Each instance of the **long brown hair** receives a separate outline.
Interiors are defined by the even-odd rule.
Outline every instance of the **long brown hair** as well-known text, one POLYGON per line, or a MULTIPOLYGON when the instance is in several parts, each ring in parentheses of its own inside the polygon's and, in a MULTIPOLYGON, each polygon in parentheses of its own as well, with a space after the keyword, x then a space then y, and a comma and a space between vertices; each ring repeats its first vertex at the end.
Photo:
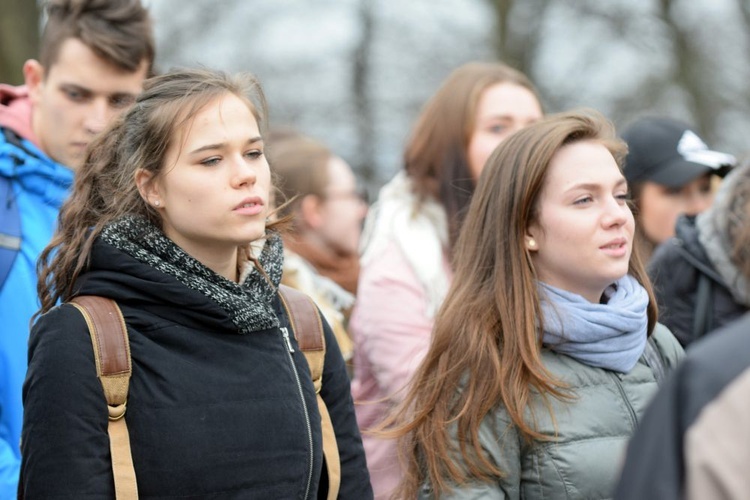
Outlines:
POLYGON ((72 194, 61 207, 57 229, 50 243, 41 254, 38 264, 38 293, 41 304, 40 314, 49 310, 60 300, 65 301, 73 296, 76 279, 87 266, 93 243, 106 224, 129 215, 142 216, 161 228, 162 221, 158 212, 141 197, 135 182, 136 172, 142 169, 152 173, 154 180, 164 173, 166 155, 178 129, 188 122, 207 105, 223 95, 233 94, 245 101, 263 131, 265 100, 259 83, 251 75, 243 74, 232 77, 224 73, 201 69, 175 71, 146 81, 143 93, 138 97, 134 106, 119 118, 89 146, 83 167, 76 173, 72 194))
MULTIPOLYGON (((595 140, 609 149, 621 168, 626 146, 616 138, 611 124, 595 111, 581 111, 551 116, 516 133, 500 145, 489 159, 482 173, 456 246, 454 261, 455 276, 448 294, 435 322, 430 348, 413 381, 405 401, 389 422, 392 435, 401 436, 408 471, 399 492, 405 498, 414 498, 423 482, 428 481, 438 495, 469 478, 486 480, 503 475, 504 471, 490 461, 482 449, 478 438, 480 423, 494 407, 502 406, 525 441, 550 439, 535 430, 530 402, 532 394, 541 395, 548 411, 552 412, 548 397, 566 399, 576 397, 545 368, 541 355, 540 329, 543 322, 533 261, 524 244, 524 236, 528 227, 537 221, 539 199, 551 159, 564 145, 583 140, 595 140), (453 461, 461 456, 465 467, 453 461), (531 419, 523 418, 526 410, 531 411, 531 419)), ((649 291, 648 332, 652 331, 656 321, 656 308, 649 282, 638 255, 634 252, 629 262, 629 272, 649 291)))
POLYGON ((522 73, 502 63, 487 63, 473 62, 464 65, 453 71, 435 94, 425 105, 414 127, 404 155, 405 170, 413 182, 415 192, 421 199, 432 198, 438 200, 443 206, 448 216, 450 247, 454 246, 461 223, 475 188, 468 165, 467 150, 474 128, 478 104, 483 91, 498 83, 511 83, 528 89, 539 99, 538 94, 530 80, 522 73))

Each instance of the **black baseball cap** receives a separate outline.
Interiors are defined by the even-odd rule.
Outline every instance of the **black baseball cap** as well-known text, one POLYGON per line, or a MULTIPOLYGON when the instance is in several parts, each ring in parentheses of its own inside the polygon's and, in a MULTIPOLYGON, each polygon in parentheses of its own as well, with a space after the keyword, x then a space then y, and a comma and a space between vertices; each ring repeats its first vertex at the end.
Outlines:
POLYGON ((629 183, 649 181, 672 188, 679 188, 708 173, 724 176, 738 162, 733 155, 710 150, 701 138, 687 124, 673 119, 657 117, 644 117, 634 122, 623 131, 622 138, 628 145, 629 150, 625 161, 624 174, 629 183))

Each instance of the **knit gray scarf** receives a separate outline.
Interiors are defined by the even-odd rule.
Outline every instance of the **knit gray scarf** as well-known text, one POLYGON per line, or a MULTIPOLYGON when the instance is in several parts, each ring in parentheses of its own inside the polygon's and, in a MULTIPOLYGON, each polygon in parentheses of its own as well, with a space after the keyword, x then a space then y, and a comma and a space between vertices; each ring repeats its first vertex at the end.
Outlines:
POLYGON ((200 292, 219 305, 230 317, 241 335, 280 326, 273 305, 283 269, 283 248, 279 234, 268 233, 266 242, 258 259, 270 282, 256 268, 249 272, 241 283, 236 283, 216 273, 189 255, 171 240, 158 228, 144 218, 129 216, 107 225, 101 234, 101 239, 145 264, 175 278, 189 288, 200 292))

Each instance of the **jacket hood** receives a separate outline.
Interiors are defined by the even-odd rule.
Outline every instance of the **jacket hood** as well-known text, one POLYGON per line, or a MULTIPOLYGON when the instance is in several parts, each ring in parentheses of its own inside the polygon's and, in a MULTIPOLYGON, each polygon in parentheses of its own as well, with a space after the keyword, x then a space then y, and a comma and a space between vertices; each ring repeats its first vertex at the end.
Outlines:
POLYGON ((746 204, 744 200, 735 200, 734 191, 737 185, 742 182, 747 182, 750 174, 750 165, 745 165, 735 169, 723 180, 711 207, 697 216, 696 223, 699 240, 703 245, 710 260, 717 271, 724 279, 736 301, 750 308, 750 279, 742 274, 731 259, 733 243, 731 239, 729 226, 732 219, 743 221, 748 217, 744 212, 746 204))
POLYGON ((68 196, 70 188, 73 182, 74 174, 72 170, 61 164, 57 163, 44 154, 34 143, 21 137, 13 137, 12 129, 0 126, 0 175, 12 179, 19 184, 21 190, 34 195, 35 200, 49 206, 59 208, 68 196))
POLYGON ((8 128, 14 131, 23 138, 33 143, 36 147, 41 148, 32 128, 31 121, 32 106, 26 86, 20 86, 16 87, 4 84, 0 84, 0 126, 8 128))
POLYGON ((93 245, 89 268, 77 281, 74 289, 76 295, 98 295, 114 299, 123 309, 123 313, 127 316, 127 307, 139 309, 188 327, 232 333, 237 329, 227 313, 216 303, 209 299, 203 294, 187 287, 175 278, 139 261, 127 254, 99 239, 93 245))
POLYGON ((676 237, 681 243, 682 248, 690 254, 701 264, 711 267, 711 263, 704 247, 699 238, 699 232, 696 223, 696 216, 683 215, 678 217, 675 227, 675 233, 676 237))
POLYGON ((380 190, 378 200, 370 209, 366 218, 361 238, 361 265, 366 266, 378 257, 391 241, 395 241, 421 284, 427 300, 426 316, 433 319, 448 292, 450 278, 444 270, 443 262, 448 244, 448 229, 447 216, 443 207, 437 200, 430 198, 420 201, 413 191, 411 180, 405 171, 401 171, 380 190))
POLYGON ((693 267, 700 270, 704 274, 723 286, 726 286, 724 278, 715 270, 712 262, 708 254, 708 250, 701 241, 699 231, 696 222, 696 216, 681 215, 678 219, 675 227, 676 233, 676 237, 680 246, 688 255, 682 253, 685 260, 693 267))

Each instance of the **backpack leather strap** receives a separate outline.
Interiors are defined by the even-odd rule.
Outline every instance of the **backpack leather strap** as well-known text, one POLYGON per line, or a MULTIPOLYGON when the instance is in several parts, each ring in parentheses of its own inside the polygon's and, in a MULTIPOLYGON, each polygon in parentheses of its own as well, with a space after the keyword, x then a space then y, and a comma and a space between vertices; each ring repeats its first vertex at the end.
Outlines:
POLYGON ((77 296, 69 302, 83 314, 88 326, 93 346, 97 373, 103 387, 108 407, 108 430, 116 499, 138 499, 137 485, 130 446, 130 441, 125 418, 128 390, 132 369, 129 340, 123 316, 117 304, 112 299, 96 296, 77 296))
POLYGON ((331 419, 325 403, 320 394, 321 390, 326 349, 322 321, 317 308, 313 301, 305 294, 285 285, 280 285, 279 290, 282 303, 287 312, 290 324, 299 346, 307 360, 316 394, 317 403, 321 419, 323 450, 328 476, 329 488, 327 496, 327 500, 333 500, 337 498, 341 480, 341 469, 337 443, 331 419))

